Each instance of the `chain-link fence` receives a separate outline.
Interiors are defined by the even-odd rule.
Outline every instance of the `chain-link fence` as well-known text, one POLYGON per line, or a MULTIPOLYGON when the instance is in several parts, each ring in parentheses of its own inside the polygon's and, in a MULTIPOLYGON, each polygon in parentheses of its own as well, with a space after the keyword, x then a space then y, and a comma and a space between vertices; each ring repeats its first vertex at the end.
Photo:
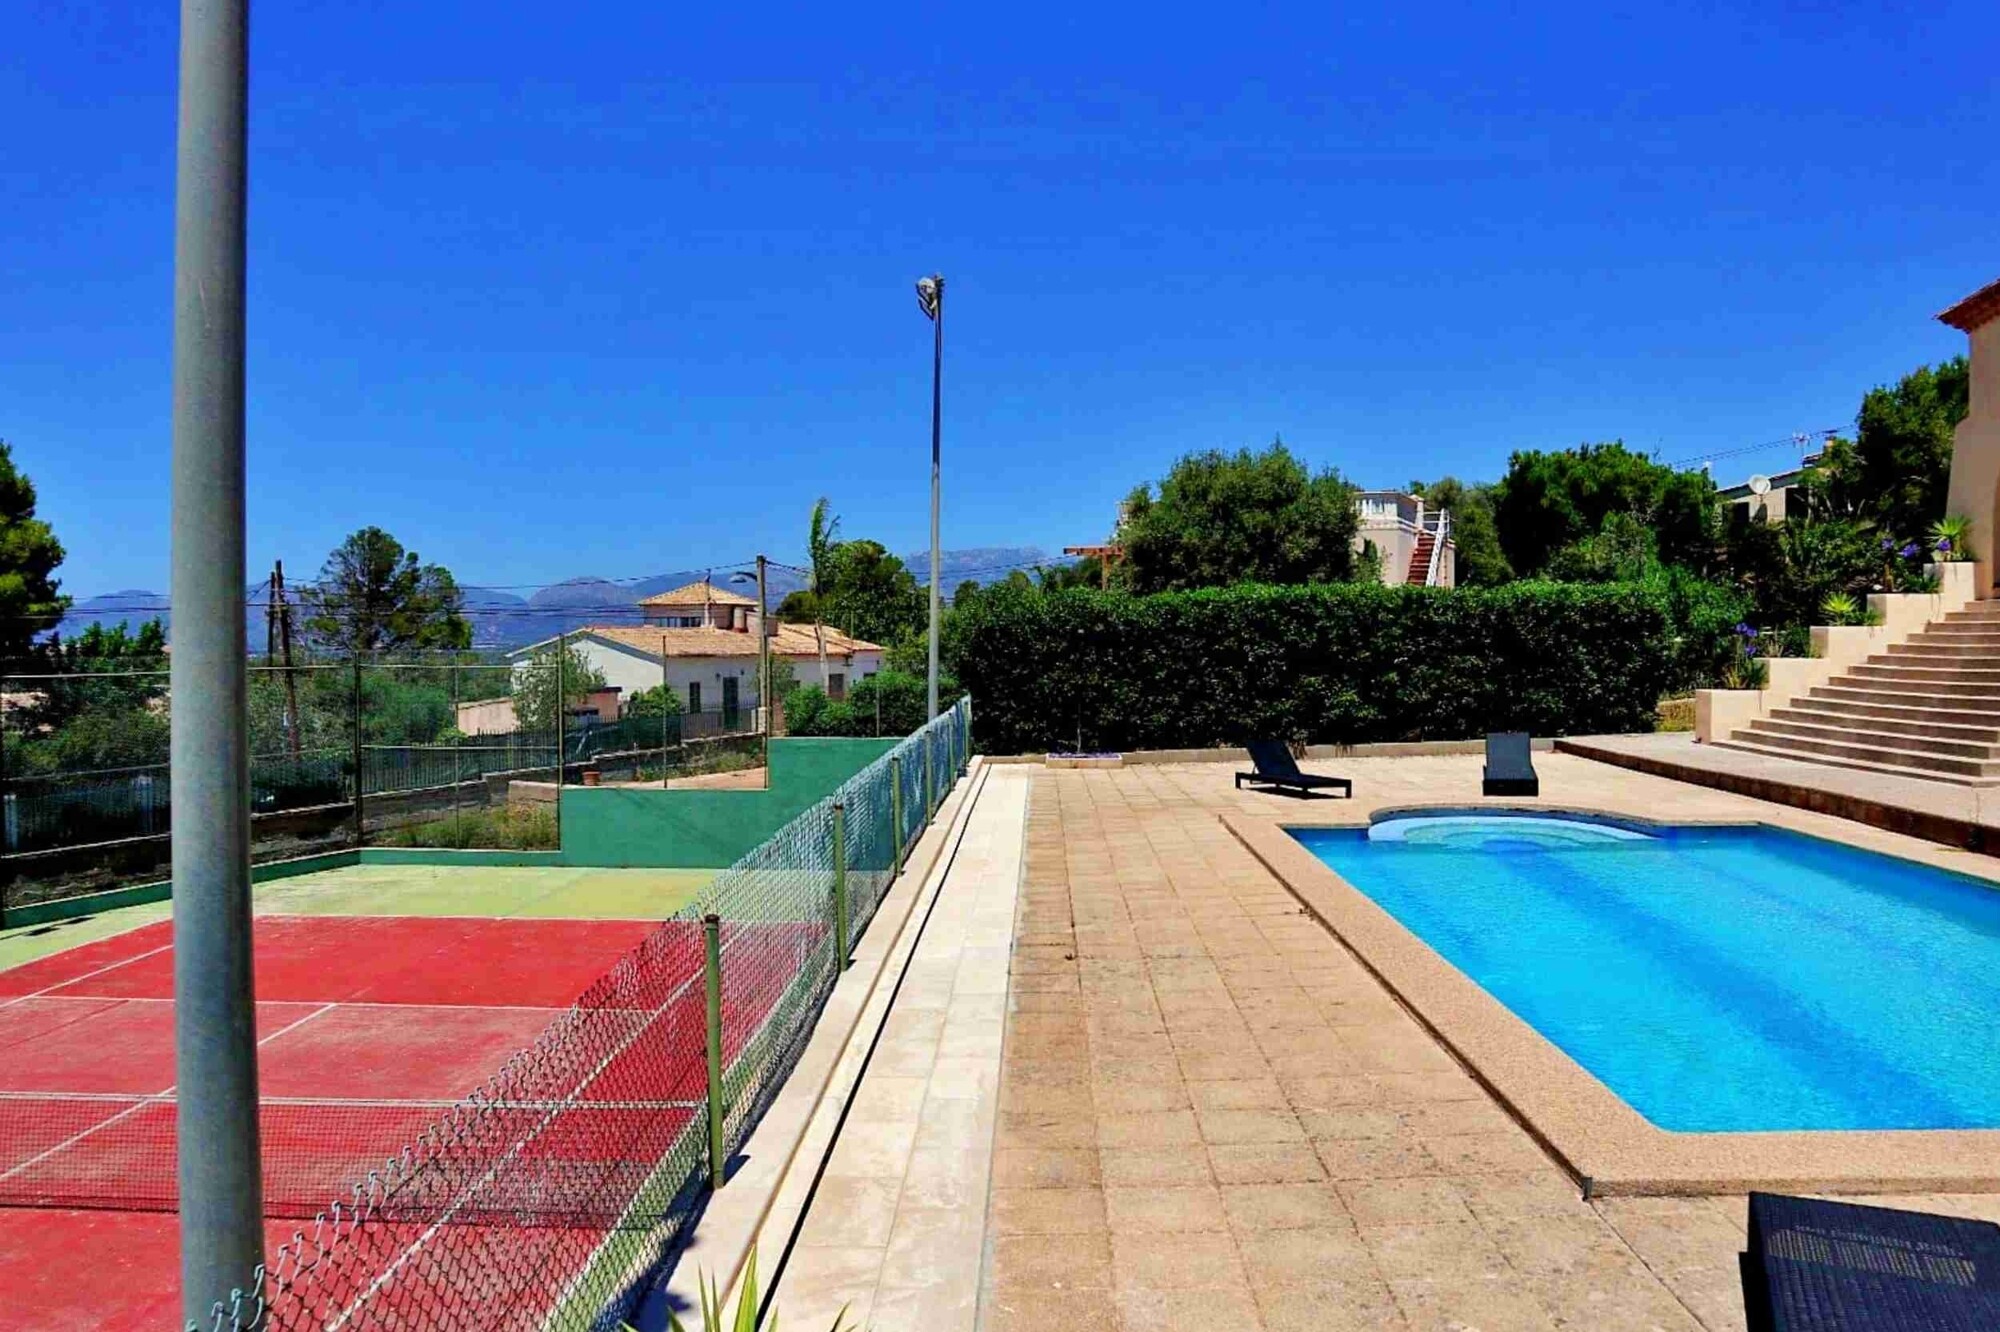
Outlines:
MULTIPOLYGON (((468 653, 251 665, 248 686, 253 861, 260 863, 361 846, 555 850, 560 840, 559 786, 565 784, 762 785, 767 757, 759 708, 724 691, 719 706, 700 708, 699 691, 673 685, 663 651, 658 686, 626 692, 569 674, 577 655, 559 638, 556 650, 499 660, 468 653)), ((167 879, 170 869, 170 673, 162 659, 101 671, 0 673, 0 922, 9 908, 167 879)))
POLYGON ((720 874, 695 902, 660 926, 488 1082, 427 1128, 276 1250, 252 1287, 215 1311, 215 1330, 364 1327, 601 1330, 628 1316, 655 1274, 795 1066, 851 949, 969 754, 970 705, 962 700, 720 874))

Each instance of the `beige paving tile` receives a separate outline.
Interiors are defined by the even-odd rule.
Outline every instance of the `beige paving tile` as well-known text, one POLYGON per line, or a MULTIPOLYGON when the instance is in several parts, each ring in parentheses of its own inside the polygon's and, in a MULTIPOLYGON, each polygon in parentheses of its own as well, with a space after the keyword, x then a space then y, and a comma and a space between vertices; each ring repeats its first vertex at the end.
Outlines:
POLYGON ((1106 1186, 1135 1188, 1204 1185, 1213 1182, 1208 1162, 1200 1150, 1181 1146, 1166 1148, 1103 1148, 1100 1153, 1102 1177, 1106 1186))
POLYGON ((904 1121, 881 1123, 848 1123, 836 1145, 826 1172, 828 1178, 859 1176, 900 1180, 905 1171, 916 1141, 917 1123, 904 1121))
MULTIPOLYGON (((1047 1291, 1038 1286, 1019 1286, 995 1283, 982 1306, 981 1332, 1048 1332, 1050 1320, 1050 1298, 1047 1291)), ((1061 1332, 1130 1332, 1122 1324, 1116 1295, 1110 1290, 1074 1289, 1061 1293, 1061 1332)))
POLYGON ((1097 1187, 1103 1183, 1098 1149, 1092 1148, 1004 1148, 995 1153, 992 1180, 994 1187, 1011 1188, 1028 1188, 1097 1187))
POLYGON ((1217 1232, 1227 1228, 1222 1196, 1212 1184, 1167 1187, 1106 1187, 1105 1194, 1108 1224, 1113 1234, 1132 1235, 1184 1232, 1217 1232))
POLYGON ((798 1243, 802 1247, 885 1248, 889 1241, 900 1190, 900 1182, 890 1179, 828 1177, 821 1179, 811 1211, 801 1229, 798 1243))
POLYGON ((1260 1332, 1262 1324, 1256 1305, 1246 1289, 1161 1290, 1148 1288, 1119 1291, 1117 1297, 1124 1332, 1214 1332, 1218 1329, 1245 1329, 1260 1332))
POLYGON ((1247 1281, 1235 1241, 1226 1233, 1152 1232, 1111 1232, 1113 1280, 1117 1290, 1171 1290, 1197 1288, 1224 1288, 1248 1291, 1247 1281))
POLYGON ((1231 1228, 1238 1233, 1263 1230, 1336 1227, 1352 1222, 1342 1199, 1330 1183, 1316 1183, 1270 1183, 1227 1185, 1222 1188, 1222 1199, 1231 1228))
POLYGON ((1325 1281, 1313 1286, 1288 1285, 1254 1289, 1256 1298, 1267 1332, 1399 1332, 1407 1327, 1389 1285, 1375 1280, 1325 1281))
POLYGON ((1506 1274, 1469 1279, 1447 1280, 1395 1280, 1389 1284, 1410 1332, 1464 1332, 1470 1328, 1483 1332, 1558 1332, 1558 1327, 1526 1282, 1506 1274))
POLYGON ((1360 1235, 1381 1274, 1393 1283, 1401 1279, 1442 1280, 1484 1279, 1505 1275, 1511 1270, 1497 1247, 1476 1223, 1468 1221, 1377 1227, 1362 1225, 1360 1235))
POLYGON ((1103 1192, 1096 1189, 1068 1188, 1005 1189, 995 1188, 991 1194, 992 1228, 996 1235, 1087 1233, 1104 1232, 1107 1228, 1103 1192))
POLYGON ((1257 1143, 1253 1144, 1211 1144, 1208 1148, 1210 1167, 1217 1181, 1224 1184, 1305 1183, 1328 1179, 1324 1166, 1310 1143, 1257 1143))

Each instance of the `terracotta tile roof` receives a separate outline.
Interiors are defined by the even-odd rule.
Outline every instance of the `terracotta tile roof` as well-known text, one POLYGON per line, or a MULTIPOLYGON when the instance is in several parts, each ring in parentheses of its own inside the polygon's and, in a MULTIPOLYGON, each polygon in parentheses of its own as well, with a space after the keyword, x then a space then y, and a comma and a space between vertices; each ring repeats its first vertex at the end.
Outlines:
POLYGON ((1995 281, 1943 311, 1937 317, 1941 322, 1968 333, 2000 317, 2000 281, 1995 281))
POLYGON ((644 598, 638 604, 642 606, 697 606, 707 604, 734 606, 755 606, 755 599, 717 587, 710 581, 700 580, 644 598))
MULTIPOLYGON (((664 652, 667 657, 754 657, 758 651, 755 634, 708 628, 662 628, 619 626, 587 626, 574 632, 591 635, 655 657, 664 652)), ((772 638, 773 656, 816 658, 818 650, 812 627, 781 623, 772 638)), ((880 652, 879 645, 850 637, 830 627, 825 632, 828 655, 838 657, 858 652, 880 652)))

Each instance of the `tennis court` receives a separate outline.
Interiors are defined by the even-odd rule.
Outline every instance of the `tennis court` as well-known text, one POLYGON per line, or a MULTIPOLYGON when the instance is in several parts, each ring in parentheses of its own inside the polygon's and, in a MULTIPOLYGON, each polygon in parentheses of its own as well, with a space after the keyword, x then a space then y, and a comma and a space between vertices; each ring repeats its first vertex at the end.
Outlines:
MULTIPOLYGON (((540 1326, 646 1192, 648 1180, 690 1140, 707 1091, 700 925, 685 919, 662 924, 713 872, 355 866, 261 886, 254 925, 267 1243, 274 1253, 375 1171, 405 1185, 365 1199, 366 1225, 343 1235, 328 1264, 294 1292, 333 1313, 393 1296, 398 1310, 425 1306, 424 1280, 481 1264, 479 1250, 504 1245, 510 1290, 489 1292, 515 1314, 481 1321, 490 1326, 540 1326), (398 1263, 400 1253, 422 1249, 424 1262, 398 1263)), ((171 1326, 178 1312, 171 922, 158 919, 0 971, 0 1299, 8 1326, 171 1326)), ((724 1059, 740 1055, 825 932, 816 921, 733 924, 724 930, 724 1059)), ((423 1326, 422 1318, 360 1323, 423 1326)))

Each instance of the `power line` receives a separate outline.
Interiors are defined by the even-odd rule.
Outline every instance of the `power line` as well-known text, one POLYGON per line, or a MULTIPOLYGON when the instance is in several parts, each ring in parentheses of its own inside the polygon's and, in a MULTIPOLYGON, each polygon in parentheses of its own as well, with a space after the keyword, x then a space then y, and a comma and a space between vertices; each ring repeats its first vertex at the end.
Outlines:
POLYGON ((1837 429, 1827 428, 1797 433, 1785 438, 1705 453, 1666 464, 1676 469, 1764 451, 1783 446, 1798 448, 1802 455, 1814 444, 1822 444, 1838 435, 1837 429))

